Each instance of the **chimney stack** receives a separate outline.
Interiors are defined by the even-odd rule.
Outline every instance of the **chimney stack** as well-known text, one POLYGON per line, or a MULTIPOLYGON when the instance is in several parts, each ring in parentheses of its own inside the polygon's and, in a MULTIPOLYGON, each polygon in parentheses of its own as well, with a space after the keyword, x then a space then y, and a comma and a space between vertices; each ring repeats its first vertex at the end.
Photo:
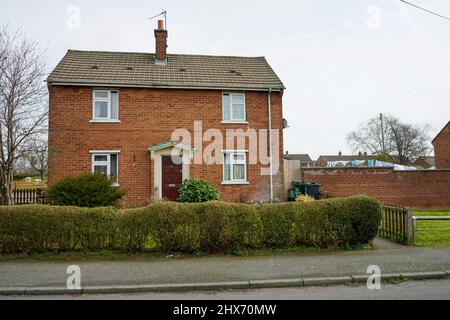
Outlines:
POLYGON ((164 24, 164 20, 158 20, 158 29, 155 30, 156 47, 155 54, 155 64, 160 64, 165 65, 167 62, 167 43, 168 33, 166 29, 165 31, 164 24))

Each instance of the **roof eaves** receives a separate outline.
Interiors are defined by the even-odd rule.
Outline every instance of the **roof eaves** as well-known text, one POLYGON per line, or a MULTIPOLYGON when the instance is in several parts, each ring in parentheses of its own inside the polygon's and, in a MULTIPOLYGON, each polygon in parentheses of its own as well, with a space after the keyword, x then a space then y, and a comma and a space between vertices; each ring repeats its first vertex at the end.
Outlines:
POLYGON ((203 85, 195 84, 174 85, 166 84, 144 83, 123 83, 119 82, 89 81, 78 81, 66 80, 50 79, 50 76, 46 81, 46 82, 53 85, 80 86, 91 86, 114 87, 123 87, 146 88, 156 88, 179 89, 196 89, 200 90, 203 89, 216 90, 257 91, 267 91, 270 89, 273 91, 280 91, 286 88, 278 86, 257 86, 251 87, 247 86, 219 85, 203 85))
POLYGON ((53 69, 51 73, 50 73, 45 81, 45 82, 49 83, 49 79, 51 78, 53 73, 62 65, 70 53, 71 51, 70 49, 68 50, 67 51, 64 56, 53 69))
POLYGON ((286 90, 286 88, 284 84, 278 76, 278 74, 274 71, 272 67, 268 62, 266 58, 267 57, 262 57, 262 58, 266 64, 268 68, 268 70, 269 68, 281 84, 282 86, 282 90, 286 90))

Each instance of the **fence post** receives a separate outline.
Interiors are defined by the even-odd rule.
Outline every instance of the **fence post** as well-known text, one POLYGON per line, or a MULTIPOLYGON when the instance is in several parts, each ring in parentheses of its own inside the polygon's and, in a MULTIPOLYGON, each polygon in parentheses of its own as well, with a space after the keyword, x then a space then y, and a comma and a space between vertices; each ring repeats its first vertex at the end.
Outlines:
POLYGON ((406 215, 405 213, 406 225, 407 227, 405 231, 407 244, 414 245, 415 243, 415 221, 413 221, 412 210, 412 208, 406 208, 406 215))

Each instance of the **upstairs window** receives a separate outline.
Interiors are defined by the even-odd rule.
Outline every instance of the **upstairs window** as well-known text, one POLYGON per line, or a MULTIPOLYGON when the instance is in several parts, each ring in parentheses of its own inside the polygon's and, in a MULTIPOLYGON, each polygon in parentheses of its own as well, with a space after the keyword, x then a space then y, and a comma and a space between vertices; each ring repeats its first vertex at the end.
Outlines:
POLYGON ((246 120, 245 93, 223 93, 223 121, 228 122, 245 122, 246 120))
POLYGON ((97 174, 104 175, 108 177, 113 181, 114 185, 118 185, 118 153, 92 153, 92 173, 97 174))
POLYGON ((93 93, 93 121, 118 121, 119 119, 118 108, 119 110, 118 101, 118 91, 94 90, 93 93))

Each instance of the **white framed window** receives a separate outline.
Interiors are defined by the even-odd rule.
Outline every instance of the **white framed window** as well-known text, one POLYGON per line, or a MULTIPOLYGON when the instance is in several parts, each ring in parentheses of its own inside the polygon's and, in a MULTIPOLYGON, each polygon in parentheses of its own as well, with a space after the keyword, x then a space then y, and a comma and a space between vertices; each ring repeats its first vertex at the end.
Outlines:
POLYGON ((91 151, 92 161, 92 173, 104 175, 112 179, 114 185, 118 185, 119 181, 118 179, 118 175, 119 151, 113 151, 109 152, 105 151, 91 151))
POLYGON ((223 166, 223 180, 224 184, 248 184, 247 175, 247 153, 244 151, 224 151, 223 166))
POLYGON ((246 110, 245 93, 223 93, 222 99, 223 109, 223 122, 246 122, 246 110))
POLYGON ((106 121, 117 122, 119 119, 119 97, 118 91, 102 90, 93 90, 93 110, 92 121, 106 121))

